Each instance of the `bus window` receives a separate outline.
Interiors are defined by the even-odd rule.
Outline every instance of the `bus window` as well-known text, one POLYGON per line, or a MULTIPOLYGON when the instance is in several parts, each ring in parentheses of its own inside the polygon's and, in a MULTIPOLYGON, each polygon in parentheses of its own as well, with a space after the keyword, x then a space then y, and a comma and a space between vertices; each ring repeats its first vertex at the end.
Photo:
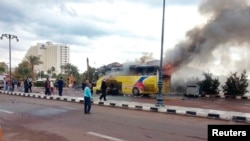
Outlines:
POLYGON ((154 76, 157 72, 158 68, 157 66, 131 66, 131 69, 129 70, 133 70, 136 74, 141 75, 153 75, 154 73, 154 76))

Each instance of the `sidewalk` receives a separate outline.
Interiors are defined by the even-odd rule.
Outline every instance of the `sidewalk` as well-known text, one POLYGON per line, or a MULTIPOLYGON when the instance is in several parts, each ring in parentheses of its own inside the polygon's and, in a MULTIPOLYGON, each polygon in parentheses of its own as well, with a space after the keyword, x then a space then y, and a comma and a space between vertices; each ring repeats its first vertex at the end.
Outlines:
MULTIPOLYGON (((93 103, 94 105, 105 106, 121 108, 138 110, 145 111, 162 113, 169 114, 175 114, 188 116, 199 117, 215 119, 221 120, 225 120, 241 122, 250 123, 250 113, 236 112, 231 111, 213 110, 209 109, 193 108, 190 107, 172 106, 157 107, 153 104, 147 103, 132 102, 116 100, 101 101, 100 102, 98 98, 93 98, 93 103)), ((37 98, 53 100, 60 100, 70 102, 84 103, 84 99, 82 97, 70 96, 60 96, 56 95, 46 96, 44 94, 34 93, 13 92, 9 92, 0 90, 0 94, 2 94, 13 95, 37 98)))

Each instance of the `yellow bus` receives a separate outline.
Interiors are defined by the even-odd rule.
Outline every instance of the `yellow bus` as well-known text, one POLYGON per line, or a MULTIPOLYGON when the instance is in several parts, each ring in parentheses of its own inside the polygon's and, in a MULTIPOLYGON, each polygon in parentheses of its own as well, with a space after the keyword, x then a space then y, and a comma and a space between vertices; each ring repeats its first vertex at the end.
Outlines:
MULTIPOLYGON (((120 68, 106 70, 104 76, 100 77, 96 83, 96 86, 92 89, 98 94, 100 91, 101 83, 103 79, 106 79, 107 84, 108 88, 108 94, 124 94, 129 95, 131 94, 136 96, 141 95, 145 95, 158 94, 158 76, 159 66, 147 65, 131 65, 128 70, 124 70, 120 68)), ((162 94, 166 94, 170 92, 170 81, 171 77, 166 75, 163 75, 163 83, 162 94)))

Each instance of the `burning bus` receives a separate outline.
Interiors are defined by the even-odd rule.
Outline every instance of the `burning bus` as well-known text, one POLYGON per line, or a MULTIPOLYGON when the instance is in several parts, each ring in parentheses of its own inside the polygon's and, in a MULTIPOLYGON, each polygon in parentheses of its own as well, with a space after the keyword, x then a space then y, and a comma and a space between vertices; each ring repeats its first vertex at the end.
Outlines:
MULTIPOLYGON (((104 71, 104 75, 100 77, 96 83, 96 87, 93 88, 96 93, 100 93, 101 81, 105 78, 108 86, 108 94, 124 94, 129 95, 131 94, 136 96, 141 95, 147 95, 158 94, 158 86, 159 70, 159 66, 157 65, 131 65, 128 67, 112 67, 104 71)), ((170 91, 170 79, 171 79, 170 75, 164 74, 163 72, 163 85, 162 90, 163 94, 168 94, 170 91)))

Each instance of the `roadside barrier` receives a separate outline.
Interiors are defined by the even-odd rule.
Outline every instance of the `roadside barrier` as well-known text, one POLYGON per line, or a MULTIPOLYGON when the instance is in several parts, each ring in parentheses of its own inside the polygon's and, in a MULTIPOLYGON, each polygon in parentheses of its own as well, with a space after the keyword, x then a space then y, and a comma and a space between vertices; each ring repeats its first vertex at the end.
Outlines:
MULTIPOLYGON (((194 108, 189 107, 173 106, 169 106, 167 105, 163 107, 156 107, 155 105, 147 103, 130 102, 124 101, 116 101, 112 100, 106 101, 92 100, 92 104, 100 106, 115 107, 117 108, 130 109, 142 111, 156 112, 160 113, 169 114, 173 114, 187 116, 206 118, 212 119, 223 120, 227 120, 231 121, 240 122, 250 123, 250 113, 246 113, 230 111, 225 111, 208 109, 194 108)), ((59 100, 67 102, 84 103, 84 101, 83 97, 63 96, 53 95, 47 96, 43 94, 33 93, 14 92, 2 91, 0 89, 0 94, 12 95, 19 96, 27 97, 44 99, 51 100, 59 100)))

